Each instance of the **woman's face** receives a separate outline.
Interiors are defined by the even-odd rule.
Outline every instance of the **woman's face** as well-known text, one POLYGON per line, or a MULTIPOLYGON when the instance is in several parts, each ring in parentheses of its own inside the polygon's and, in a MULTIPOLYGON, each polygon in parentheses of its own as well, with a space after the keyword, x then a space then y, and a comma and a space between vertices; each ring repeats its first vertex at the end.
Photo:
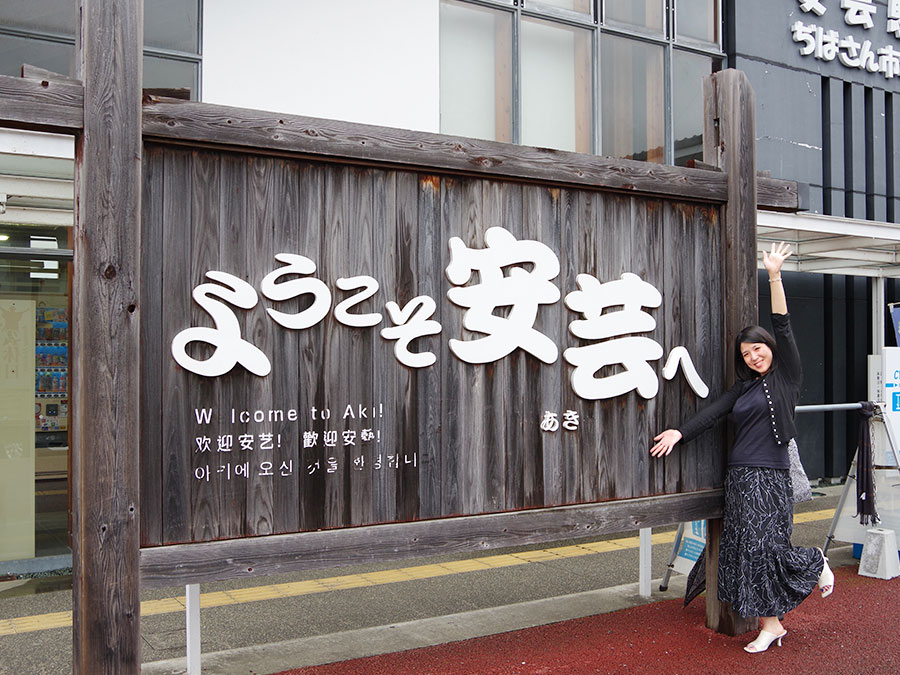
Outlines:
POLYGON ((768 372, 772 364, 772 350, 764 343, 747 343, 745 342, 740 345, 742 357, 749 368, 762 375, 768 372))

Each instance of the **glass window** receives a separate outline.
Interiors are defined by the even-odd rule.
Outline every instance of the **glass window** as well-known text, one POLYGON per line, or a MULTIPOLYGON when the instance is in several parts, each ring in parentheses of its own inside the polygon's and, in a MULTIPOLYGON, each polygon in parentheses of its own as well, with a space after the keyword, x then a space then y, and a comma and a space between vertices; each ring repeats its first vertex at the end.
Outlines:
MULTIPOLYGON (((145 46, 162 48, 191 53, 199 53, 199 0, 149 0, 144 3, 144 38, 145 46)), ((53 33, 75 37, 75 13, 76 3, 72 0, 4 0, 0 5, 0 25, 23 30, 53 33)))
POLYGON ((590 15, 592 10, 591 5, 591 0, 537 0, 528 4, 529 9, 543 5, 557 8, 579 13, 590 15))
POLYGON ((28 64, 74 78, 74 44, 65 44, 43 40, 0 35, 0 74, 17 77, 21 75, 21 68, 22 64, 28 64))
POLYGON ((522 144, 589 153, 591 149, 591 33, 584 29, 523 17, 521 37, 521 70, 522 144))
POLYGON ((155 47, 191 53, 199 53, 199 13, 198 0, 149 0, 144 3, 144 47, 155 47))
POLYGON ((70 311, 68 285, 69 263, 42 257, 41 250, 70 248, 69 228, 3 223, 0 227, 0 252, 7 247, 33 249, 33 254, 19 257, 0 256, 0 348, 7 368, 0 368, 0 456, 0 560, 19 560, 68 554, 68 516, 67 512, 69 428, 69 321, 70 311))
POLYGON ((718 0, 678 0, 676 7, 676 39, 680 40, 684 38, 713 44, 717 44, 719 39, 718 0))
POLYGON ((143 61, 143 88, 162 88, 189 89, 193 100, 197 100, 197 77, 199 65, 194 63, 145 55, 143 61))
MULTIPOLYGON (((41 227, 37 226, 2 223, 0 227, 0 247, 44 249, 64 249, 71 248, 68 239, 70 228, 62 226, 41 227)), ((43 269, 47 261, 37 267, 43 269)))
POLYGON ((69 556, 68 533, 69 402, 70 379, 69 335, 71 263, 58 257, 60 249, 72 250, 74 137, 28 131, 0 130, 0 192, 7 195, 6 210, 0 223, 0 560, 28 561, 29 568, 38 571, 63 567, 58 556, 69 556))
POLYGON ((512 142, 512 27, 513 13, 446 0, 441 3, 440 24, 440 126, 442 133, 507 142, 512 142))
POLYGON ((663 0, 605 0, 604 7, 604 23, 648 30, 654 33, 662 34, 664 30, 664 11, 663 0))
MULTIPOLYGON (((0 35, 0 75, 19 77, 21 73, 21 66, 25 63, 74 78, 74 45, 65 44, 43 40, 0 35)), ((192 98, 196 99, 199 64, 190 62, 151 56, 145 56, 143 66, 143 86, 149 88, 189 88, 192 93, 192 98)))
POLYGON ((0 26, 68 35, 74 37, 75 29, 75 15, 76 3, 72 0, 4 0, 0 5, 0 26))
POLYGON ((703 78, 711 73, 713 68, 713 60, 708 57, 675 50, 673 57, 673 102, 674 148, 675 164, 682 166, 690 159, 702 160, 703 104, 703 91, 702 84, 703 78))
MULTIPOLYGON (((75 48, 75 3, 70 0, 3 0, 0 4, 0 30, 5 28, 34 34, 29 37, 21 35, 0 35, 0 75, 19 76, 23 62, 71 77, 75 76, 74 60, 75 48)), ((188 61, 159 54, 144 57, 144 86, 155 88, 189 88, 196 99, 199 81, 199 0, 152 0, 144 3, 144 43, 151 51, 155 48, 181 52, 197 61, 188 61)))
POLYGON ((602 154, 610 156, 663 163, 665 159, 665 118, 664 51, 662 46, 605 34, 601 40, 601 86, 602 154))
POLYGON ((606 155, 661 163, 666 161, 681 164, 702 155, 702 77, 717 69, 721 58, 721 0, 532 0, 527 2, 472 0, 441 0, 441 132, 588 153, 598 150, 606 155), (581 20, 601 11, 599 27, 581 20))

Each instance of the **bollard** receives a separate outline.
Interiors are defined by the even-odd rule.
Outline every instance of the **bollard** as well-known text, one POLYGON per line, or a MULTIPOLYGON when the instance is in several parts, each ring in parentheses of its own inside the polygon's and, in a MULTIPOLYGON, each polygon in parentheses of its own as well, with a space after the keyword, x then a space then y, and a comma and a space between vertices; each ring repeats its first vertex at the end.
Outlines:
POLYGON ((900 576, 900 562, 895 531, 881 528, 874 528, 867 531, 859 566, 858 574, 885 580, 900 576))

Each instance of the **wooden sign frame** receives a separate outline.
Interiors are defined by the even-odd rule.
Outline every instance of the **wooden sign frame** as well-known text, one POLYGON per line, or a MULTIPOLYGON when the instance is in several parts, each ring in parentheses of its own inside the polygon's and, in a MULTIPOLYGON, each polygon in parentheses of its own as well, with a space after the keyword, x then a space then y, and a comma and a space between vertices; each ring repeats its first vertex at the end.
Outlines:
MULTIPOLYGON (((149 222, 142 208, 154 176, 141 176, 145 148, 177 148, 180 153, 221 153, 281 159, 295 166, 309 162, 344 167, 341 171, 392 171, 417 180, 436 175, 442 182, 501 186, 537 196, 538 203, 555 192, 608 195, 612 202, 678 204, 717 211, 722 232, 715 269, 722 273, 723 337, 756 317, 755 208, 798 210, 800 199, 797 183, 757 178, 754 167, 753 97, 744 75, 731 70, 715 74, 708 83, 704 160, 719 170, 680 168, 293 116, 278 115, 140 96, 141 3, 114 3, 110 0, 79 0, 78 81, 0 77, 0 124, 24 128, 71 133, 77 138, 73 364, 74 462, 74 672, 139 672, 139 587, 211 580, 436 553, 471 551, 646 527, 721 515, 721 491, 718 487, 678 493, 679 485, 625 491, 582 503, 526 501, 494 510, 423 512, 422 519, 380 524, 339 523, 335 529, 254 536, 141 548, 139 471, 147 470, 147 453, 141 454, 141 377, 138 362, 158 357, 162 344, 149 342, 144 306, 150 272, 142 273, 142 230, 149 222)), ((728 614, 707 598, 711 625, 727 630, 718 617, 728 614)), ((727 354, 722 353, 718 377, 727 377, 727 354)), ((714 554, 717 529, 710 527, 714 554)))

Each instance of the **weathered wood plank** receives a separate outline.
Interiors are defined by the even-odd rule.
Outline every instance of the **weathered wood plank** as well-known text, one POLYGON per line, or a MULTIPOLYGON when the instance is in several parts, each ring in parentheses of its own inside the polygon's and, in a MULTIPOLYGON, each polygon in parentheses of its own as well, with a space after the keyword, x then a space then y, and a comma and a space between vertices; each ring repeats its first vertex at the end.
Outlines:
MULTIPOLYGON (((371 473, 371 522, 391 522, 397 520, 400 487, 403 483, 400 471, 374 470, 377 452, 390 451, 413 453, 417 451, 416 423, 408 418, 416 413, 413 372, 394 358, 394 342, 379 338, 373 346, 373 394, 371 404, 385 406, 386 416, 376 420, 380 434, 379 444, 360 447, 365 463, 363 470, 371 473)), ((372 275, 380 285, 375 309, 383 315, 382 323, 371 330, 380 332, 382 328, 394 325, 385 307, 387 301, 394 301, 402 308, 415 295, 412 280, 416 275, 417 261, 412 244, 417 232, 409 225, 415 222, 416 192, 417 185, 414 173, 392 172, 376 172, 373 176, 373 194, 381 196, 373 202, 372 224, 377 224, 377 234, 373 235, 372 275)))
MULTIPOLYGON (((634 198, 635 204, 631 272, 660 290, 663 304, 673 299, 666 297, 664 282, 665 259, 662 253, 664 203, 660 200, 634 198)), ((661 492, 655 488, 655 479, 661 476, 661 465, 649 453, 658 415, 660 393, 648 400, 638 395, 633 398, 633 429, 631 442, 622 449, 631 454, 633 482, 632 487, 634 496, 647 496, 661 492)), ((658 308, 644 308, 657 322, 657 330, 646 335, 657 342, 663 347, 663 358, 650 364, 659 381, 659 393, 663 391, 665 381, 661 375, 666 356, 671 347, 663 338, 664 330, 658 330, 663 314, 658 308)))
MULTIPOLYGON (((723 249, 722 259, 725 273, 725 325, 726 385, 730 386, 736 376, 730 365, 733 361, 733 338, 743 326, 757 323, 756 226, 757 182, 755 155, 755 95, 745 75, 737 70, 726 70, 704 79, 704 107, 705 127, 712 127, 708 138, 704 132, 704 161, 724 168, 728 179, 728 200, 724 208, 723 249)), ((756 626, 755 618, 743 618, 733 612, 729 603, 719 603, 717 595, 710 592, 707 597, 707 626, 717 631, 738 635, 756 626)), ((708 525, 708 546, 711 555, 717 551, 722 524, 711 520, 708 525)), ((718 571, 718 559, 707 559, 707 586, 715 587, 718 571)))
MULTIPOLYGON (((454 356, 450 362, 459 372, 460 395, 455 405, 460 427, 460 436, 449 437, 443 452, 456 454, 457 488, 461 513, 483 513, 486 509, 486 486, 488 438, 486 412, 491 404, 487 386, 493 376, 494 364, 469 364, 454 356)), ((487 229, 483 207, 484 202, 481 182, 473 179, 459 181, 459 199, 456 203, 457 212, 445 214, 446 233, 444 245, 449 247, 449 239, 458 236, 468 248, 482 248, 486 246, 484 234, 487 229)), ((468 309, 451 303, 447 313, 457 313, 463 328, 456 333, 447 335, 465 343, 486 337, 465 328, 465 316, 468 309)), ((480 282, 480 273, 474 273, 464 286, 470 286, 480 282)))
POLYGON ((73 416, 72 450, 73 536, 73 673, 82 674, 117 672, 137 673, 140 669, 139 499, 140 417, 141 221, 140 46, 142 39, 143 0, 123 4, 107 0, 77 1, 76 73, 85 84, 82 99, 77 86, 26 80, 14 85, 5 77, 0 84, 0 117, 5 123, 22 122, 72 130, 82 126, 82 120, 69 104, 83 102, 83 131, 75 161, 75 202, 73 302, 72 409, 82 412, 73 416), (23 96, 23 89, 31 95, 47 90, 43 105, 34 106, 34 96, 23 96))
MULTIPOLYGON (((254 437, 253 451, 243 450, 236 433, 233 439, 233 450, 222 458, 234 467, 249 468, 245 477, 233 476, 237 489, 243 481, 246 504, 242 535, 267 535, 277 531, 274 499, 275 483, 281 481, 282 450, 286 440, 280 432, 285 426, 276 421, 250 426, 249 431, 254 437), (268 476, 258 469, 262 461, 272 462, 273 476, 268 476), (272 441, 263 447, 261 434, 272 434, 272 441)), ((278 160, 265 157, 254 157, 247 160, 246 190, 239 198, 243 200, 245 241, 252 244, 246 264, 247 281, 258 290, 262 280, 276 265, 275 226, 280 220, 277 214, 284 206, 276 189, 280 184, 276 177, 278 160)), ((268 355, 274 372, 285 368, 281 351, 275 349, 276 339, 288 331, 275 330, 276 325, 264 312, 254 311, 247 314, 246 339, 268 355)), ((284 409, 286 402, 283 397, 276 396, 276 378, 248 376, 249 382, 244 394, 247 409, 261 408, 284 409)))
MULTIPOLYGON (((228 271, 256 288, 257 283, 254 278, 257 267, 251 265, 256 243, 248 230, 247 192, 249 167, 243 156, 232 153, 222 155, 220 162, 219 220, 216 237, 218 241, 218 259, 222 270, 228 271)), ((217 514, 218 538, 245 536, 245 526, 247 515, 247 490, 246 481, 235 476, 232 470, 234 451, 222 453, 218 449, 218 435, 227 432, 236 437, 241 434, 256 434, 263 430, 257 423, 237 423, 226 429, 220 427, 212 439, 209 461, 217 514)), ((236 366, 226 377, 216 378, 216 396, 219 410, 226 411, 232 407, 254 410, 249 392, 253 389, 255 376, 245 369, 236 366)), ((248 338, 252 323, 251 313, 240 310, 234 310, 243 337, 248 338)))
MULTIPOLYGON (((546 364, 535 356, 520 349, 513 355, 523 383, 531 383, 521 388, 518 411, 514 408, 510 411, 520 433, 520 442, 511 444, 510 451, 523 453, 524 508, 532 508, 546 504, 545 497, 546 480, 548 476, 545 472, 545 452, 550 464, 550 476, 558 476, 553 458, 558 457, 558 440, 541 430, 539 423, 545 410, 556 412, 562 418, 563 411, 559 409, 560 380, 557 374, 561 357, 560 345, 562 340, 559 329, 562 319, 561 302, 550 305, 539 305, 533 326, 536 331, 545 335, 556 345, 560 355, 554 364, 546 364)), ((558 257, 559 253, 560 214, 559 210, 560 188, 524 186, 522 198, 523 210, 521 218, 522 228, 518 238, 540 242, 546 246, 558 257)), ((558 288, 559 276, 550 282, 558 288)), ((528 269, 534 265, 527 263, 521 267, 528 269)))
POLYGON ((14 127, 18 126, 49 131, 64 132, 76 132, 81 130, 84 125, 84 90, 80 82, 66 82, 55 80, 22 78, 7 76, 0 76, 0 125, 14 127))
MULTIPOLYGON (((182 295, 175 303, 177 307, 190 306, 191 326, 209 326, 212 322, 207 313, 191 300, 191 289, 206 281, 205 275, 208 271, 220 269, 218 228, 220 204, 219 190, 221 169, 219 156, 202 152, 194 152, 192 164, 192 184, 190 214, 190 267, 189 282, 181 288, 173 288, 172 292, 182 295)), ((204 452, 195 444, 191 449, 192 474, 191 479, 191 538, 196 541, 219 538, 218 514, 215 484, 197 475, 208 477, 212 463, 209 452, 204 452)), ((190 412, 195 408, 219 407, 216 397, 217 383, 210 378, 190 377, 190 412)), ((189 420, 190 426, 183 431, 174 423, 170 432, 173 443, 185 437, 189 440, 213 437, 209 425, 200 424, 193 415, 189 420)), ((170 224, 176 228, 180 225, 177 221, 170 224)))
MULTIPOLYGON (((577 501, 590 501, 604 498, 611 494, 610 480, 604 446, 607 430, 606 425, 608 404, 601 401, 587 403, 572 391, 573 410, 583 409, 575 446, 577 460, 572 477, 573 487, 568 501, 573 502, 572 495, 578 495, 577 501)), ((568 232, 569 236, 567 250, 571 252, 573 262, 569 271, 570 284, 566 289, 566 293, 578 290, 574 275, 589 274, 602 279, 601 260, 603 256, 602 243, 607 224, 604 219, 604 194, 596 192, 581 192, 577 220, 580 224, 580 229, 568 232)), ((576 337, 568 331, 569 346, 576 347, 588 343, 576 337)), ((569 321, 583 319, 582 315, 568 312, 569 321)), ((566 365, 566 377, 571 378, 573 367, 566 365)))
MULTIPOLYGON (((703 219, 696 224, 694 243, 695 274, 697 293, 694 304, 696 318, 694 325, 696 329, 692 344, 696 345, 695 350, 691 355, 697 368, 710 388, 710 397, 714 396, 713 383, 723 386, 726 381, 725 373, 732 367, 724 361, 723 346, 729 338, 725 333, 724 310, 723 298, 727 298, 727 292, 724 286, 724 274, 721 269, 724 259, 722 247, 721 209, 705 207, 697 210, 702 212, 703 219), (719 261, 717 265, 712 264, 713 260, 719 261)), ((707 447, 698 474, 699 485, 705 486, 722 485, 726 456, 725 425, 721 422, 715 430, 711 430, 702 443, 707 447)), ((691 392, 696 408, 713 399, 701 400, 691 392)))
POLYGON ((538 180, 636 192, 649 192, 694 200, 723 201, 725 177, 714 172, 524 146, 331 120, 273 113, 202 103, 147 97, 144 107, 144 133, 148 136, 183 141, 226 145, 343 159, 383 162, 417 168, 424 167, 493 176, 538 180))
MULTIPOLYGON (((385 414, 376 420, 380 433, 381 447, 403 457, 397 471, 379 470, 373 475, 373 507, 372 522, 387 522, 418 518, 419 473, 418 394, 417 369, 402 365, 394 356, 395 342, 379 339, 375 345, 376 369, 373 385, 373 404, 384 406, 385 414)), ((375 330, 394 324, 384 306, 386 302, 393 301, 402 309, 415 297, 419 295, 418 282, 421 277, 418 255, 418 231, 416 227, 418 204, 418 177, 412 172, 377 172, 374 177, 374 195, 385 195, 384 199, 376 198, 373 217, 376 233, 373 237, 373 275, 381 284, 378 307, 384 316, 383 323, 375 330)), ((416 352, 429 344, 434 349, 430 339, 417 340, 409 346, 416 352)), ((366 470, 371 471, 372 451, 368 450, 366 470)))
MULTIPOLYGON (((162 425, 162 481, 158 489, 162 490, 162 542, 183 542, 191 539, 190 514, 193 448, 190 437, 184 432, 190 427, 190 379, 183 369, 162 368, 169 358, 168 341, 182 326, 178 323, 191 314, 191 299, 188 293, 165 294, 168 289, 190 289, 191 253, 190 229, 192 198, 192 157, 190 151, 166 149, 162 162, 164 174, 161 195, 150 195, 154 202, 162 201, 162 232, 159 240, 146 240, 145 250, 159 249, 162 254, 161 264, 153 267, 148 259, 142 262, 157 273, 145 275, 158 295, 159 307, 153 307, 154 314, 162 309, 162 296, 170 298, 160 316, 145 317, 145 321, 159 319, 161 330, 157 341, 145 343, 144 355, 147 370, 162 369, 161 400, 145 410, 160 409, 166 423, 162 425)), ((144 427, 157 423, 154 419, 145 423, 144 427)))
MULTIPOLYGON (((633 421, 631 417, 637 394, 630 392, 612 399, 603 400, 602 406, 606 414, 605 429, 601 446, 601 463, 605 464, 607 473, 611 478, 609 487, 611 492, 602 497, 622 499, 633 497, 631 466, 633 421)), ((600 282, 619 280, 624 273, 631 271, 633 255, 634 204, 631 197, 619 195, 607 195, 604 200, 604 229, 601 239, 600 282)), ((609 371, 604 369, 597 376, 609 375, 609 371)))
MULTIPOLYGON (((385 162, 409 167, 439 169, 484 175, 526 179, 669 196, 692 200, 724 202, 725 177, 719 173, 697 169, 582 154, 489 141, 345 122, 149 96, 145 98, 143 130, 147 136, 183 141, 236 146, 250 149, 316 155, 330 158, 385 162)), ((779 210, 801 209, 800 188, 796 182, 773 179, 760 179, 760 207, 779 210)))
POLYGON ((756 203, 758 208, 767 210, 791 212, 808 209, 809 196, 808 198, 809 185, 782 179, 762 177, 756 177, 757 191, 756 203))
MULTIPOLYGON (((366 365, 355 352, 351 329, 337 322, 332 315, 325 319, 326 330, 322 337, 320 375, 322 379, 321 402, 316 429, 319 433, 320 445, 316 454, 318 461, 316 470, 324 484, 323 521, 325 527, 339 527, 351 524, 350 469, 346 461, 341 436, 342 413, 352 390, 350 380, 366 365)), ((332 289, 334 307, 350 294, 334 287, 336 279, 355 275, 346 259, 354 255, 353 249, 364 244, 355 242, 355 225, 351 220, 352 179, 354 168, 337 166, 326 168, 323 203, 325 216, 324 231, 329 235, 323 243, 323 263, 320 276, 332 289)))
MULTIPOLYGON (((686 345, 687 331, 693 316, 692 308, 690 303, 691 289, 683 287, 687 278, 684 266, 680 264, 665 265, 663 287, 667 298, 663 307, 665 345, 686 345)), ((662 418, 653 435, 669 428, 677 428, 687 415, 687 410, 692 409, 692 399, 683 395, 684 387, 677 380, 666 384, 663 388, 662 418)), ((675 205, 667 202, 664 208, 663 243, 666 260, 681 261, 681 249, 688 235, 675 205)), ((678 445, 670 456, 654 460, 663 467, 663 489, 667 494, 681 491, 683 481, 682 468, 683 464, 682 453, 686 446, 678 445)))
MULTIPOLYGON (((678 258, 681 277, 681 319, 683 323, 681 329, 682 341, 678 344, 697 345, 696 330, 698 323, 704 321, 705 317, 699 312, 697 306, 698 296, 701 291, 699 275, 705 261, 696 261, 693 243, 698 234, 694 205, 674 204, 674 215, 681 238, 679 243, 678 258)), ((678 492, 687 492, 697 489, 699 466, 705 459, 702 443, 689 443, 675 448, 681 465, 680 472, 681 481, 678 487, 678 492)), ((682 411, 694 409, 702 405, 681 377, 676 384, 681 389, 682 411)))
MULTIPOLYGON (((755 272, 757 255, 755 246, 758 181, 755 169, 755 120, 754 116, 755 96, 744 74, 735 70, 725 70, 704 81, 704 94, 709 110, 704 117, 717 121, 709 135, 704 134, 704 161, 723 167, 728 177, 728 199, 725 209, 725 285, 733 298, 741 298, 742 302, 726 303, 728 335, 734 335, 742 327, 757 322, 757 278, 755 272)), ((732 346, 728 345, 727 363, 732 363, 732 346)))
MULTIPOLYGON (((453 357, 449 349, 441 353, 448 355, 441 368, 443 403, 440 408, 442 433, 440 453, 441 496, 440 516, 459 514, 462 510, 462 499, 460 493, 460 457, 464 455, 461 447, 456 446, 456 439, 463 437, 465 426, 462 419, 464 383, 466 364, 453 357)), ((440 234, 438 239, 440 248, 440 262, 438 268, 443 273, 451 260, 447 241, 455 235, 467 243, 465 218, 464 207, 466 189, 470 182, 454 178, 445 178, 441 182, 440 199, 440 234)), ((451 339, 464 339, 462 311, 447 300, 443 292, 439 299, 435 298, 439 305, 447 303, 448 307, 442 316, 442 340, 447 343, 451 339)), ((444 291, 450 287, 448 282, 444 291)))
MULTIPOLYGON (((638 488, 640 483, 644 478, 641 474, 646 472, 645 454, 638 449, 635 442, 641 437, 638 425, 639 411, 645 400, 635 389, 618 398, 619 410, 617 417, 618 437, 617 448, 619 472, 616 495, 625 498, 641 496, 638 488)), ((622 244, 621 254, 626 265, 624 271, 634 273, 639 256, 638 250, 646 245, 644 238, 648 232, 641 229, 641 212, 645 207, 645 199, 632 197, 627 199, 627 218, 623 218, 616 224, 621 231, 618 237, 622 244)), ((650 361, 651 370, 659 365, 650 361)), ((621 275, 608 279, 621 278, 621 275)))
MULTIPOLYGON (((397 445, 377 447, 385 423, 378 403, 373 396, 375 378, 387 376, 386 367, 395 370, 395 365, 383 358, 375 359, 376 341, 380 327, 383 323, 385 297, 382 289, 375 296, 355 306, 352 314, 377 313, 382 315, 382 322, 373 328, 343 327, 348 351, 343 356, 345 361, 341 367, 341 389, 347 398, 340 413, 342 425, 342 460, 348 468, 345 475, 349 494, 349 524, 369 524, 373 522, 373 467, 360 467, 356 459, 368 455, 371 460, 371 451, 361 440, 363 429, 373 429, 376 434, 375 452, 385 454, 384 471, 394 472, 393 480, 395 484, 402 464, 403 448, 397 445), (378 410, 369 417, 361 417, 359 405, 378 410), (356 432, 353 441, 343 437, 344 432, 356 432), (352 405, 353 413, 347 416, 346 409, 352 405), (388 457, 396 458, 393 467, 388 457)), ((395 211, 395 191, 387 188, 384 173, 366 169, 351 170, 347 222, 347 244, 341 264, 340 276, 346 278, 361 275, 372 276, 375 270, 374 257, 383 254, 383 250, 376 253, 376 228, 380 233, 385 224, 382 216, 388 211, 395 211), (377 211, 382 217, 376 221, 376 200, 384 210, 377 211)), ((402 414, 403 410, 393 410, 387 413, 392 416, 402 414)), ((338 294, 346 297, 359 291, 338 294)))
POLYGON ((721 515, 723 501, 721 489, 690 494, 627 500, 615 502, 393 524, 336 530, 144 549, 141 554, 142 585, 147 588, 198 583, 302 570, 394 560, 430 555, 485 551, 503 547, 533 545, 672 524, 680 519, 692 520, 721 515))
MULTIPOLYGON (((159 403, 162 397, 164 351, 144 348, 141 365, 141 408, 144 412, 141 423, 141 546, 158 546, 165 541, 162 535, 164 525, 163 506, 163 442, 164 418, 159 403)), ((164 257, 161 244, 164 240, 163 219, 163 149, 145 147, 143 151, 141 240, 147 243, 142 250, 142 264, 148 268, 162 269, 164 257)), ((163 342, 162 311, 162 273, 141 282, 141 303, 143 319, 141 323, 141 345, 159 345, 163 342)))
POLYGON ((80 81, 63 74, 29 64, 22 64, 20 71, 21 77, 30 79, 45 80, 49 82, 61 82, 78 85, 80 87, 82 83, 80 81))
MULTIPOLYGON (((506 474, 510 454, 522 452, 519 433, 522 412, 518 404, 519 389, 511 385, 512 381, 510 373, 515 367, 515 358, 510 356, 488 366, 484 383, 485 389, 481 423, 484 435, 480 458, 483 462, 485 497, 485 510, 495 511, 511 508, 506 501, 506 474)), ((495 181, 483 181, 482 188, 484 230, 496 223, 521 223, 521 185, 511 184, 495 181)), ((461 308, 452 307, 450 311, 461 311, 461 308)))
MULTIPOLYGON (((560 347, 559 378, 561 411, 574 410, 578 415, 578 429, 562 434, 556 447, 560 457, 555 467, 559 474, 557 478, 558 484, 551 486, 546 494, 549 504, 570 504, 585 501, 583 480, 592 475, 596 480, 596 462, 584 464, 585 449, 593 450, 592 456, 596 457, 596 446, 595 405, 585 401, 575 394, 570 383, 571 368, 565 360, 564 354, 565 348, 577 346, 578 339, 569 331, 569 323, 578 318, 565 307, 565 296, 577 289, 576 276, 588 270, 579 267, 582 240, 593 238, 591 207, 593 193, 576 190, 563 190, 560 201, 560 230, 559 234, 560 268, 559 285, 561 290, 560 311, 560 347)), ((545 452, 549 449, 545 442, 545 452)))
MULTIPOLYGON (((307 336, 301 331, 283 329, 270 320, 266 326, 272 351, 273 365, 273 406, 298 411, 298 421, 292 422, 286 418, 275 425, 273 430, 280 439, 281 446, 276 455, 278 462, 273 464, 272 488, 273 528, 276 533, 295 532, 300 529, 300 488, 302 435, 307 426, 308 408, 301 405, 301 390, 309 387, 308 381, 304 376, 307 368, 315 366, 301 362, 300 345, 307 336)), ((275 168, 274 186, 270 204, 274 239, 273 252, 300 254, 315 259, 318 253, 307 250, 307 244, 303 243, 304 235, 318 237, 319 228, 310 226, 302 216, 307 205, 301 202, 301 184, 304 175, 297 163, 280 159, 275 168)), ((287 313, 300 312, 300 298, 283 302, 264 300, 266 306, 287 313)), ((282 265, 273 258, 269 261, 272 271, 282 265)), ((257 473, 262 473, 259 458, 254 458, 257 473)))
POLYGON ((418 226, 418 240, 417 251, 419 276, 415 293, 426 295, 435 300, 436 308, 433 319, 442 325, 442 333, 419 342, 423 347, 428 344, 437 357, 436 367, 420 369, 417 375, 417 429, 426 431, 419 434, 418 515, 422 518, 435 518, 441 516, 443 499, 442 484, 442 440, 446 431, 442 424, 442 373, 446 362, 451 358, 447 344, 447 326, 445 316, 447 281, 441 270, 446 242, 442 241, 441 218, 442 192, 440 179, 435 175, 419 174, 417 200, 418 226))
POLYGON ((571 431, 562 426, 555 434, 541 432, 540 423, 544 410, 556 411, 563 421, 567 410, 572 410, 580 414, 581 406, 572 407, 564 405, 571 392, 566 375, 567 366, 562 354, 568 343, 568 313, 564 304, 565 294, 570 287, 565 285, 565 271, 562 261, 565 251, 563 242, 564 220, 572 215, 570 211, 572 192, 565 189, 551 188, 546 191, 545 206, 540 213, 540 220, 534 224, 540 227, 529 233, 550 248, 560 259, 560 273, 552 282, 560 291, 560 301, 551 305, 542 305, 539 309, 535 328, 549 337, 558 348, 557 362, 548 365, 531 358, 538 372, 537 377, 539 385, 527 418, 523 420, 527 437, 538 445, 540 452, 535 457, 535 461, 539 462, 541 503, 548 506, 565 505, 565 446, 578 431, 571 431))
MULTIPOLYGON (((315 441, 307 442, 301 439, 299 454, 299 499, 298 512, 301 529, 317 529, 325 526, 325 469, 322 463, 324 454, 321 423, 318 416, 314 420, 313 409, 320 412, 326 405, 325 398, 326 374, 324 365, 330 348, 326 337, 330 330, 327 318, 312 327, 296 332, 299 343, 297 357, 298 365, 296 387, 304 423, 299 433, 310 432, 318 435, 315 441)), ((333 278, 327 276, 328 261, 326 248, 329 238, 326 226, 325 191, 327 169, 317 164, 301 164, 298 170, 297 183, 297 216, 285 211, 284 216, 286 222, 294 219, 293 226, 298 228, 299 243, 297 250, 287 250, 304 256, 316 263, 317 271, 314 276, 333 288, 333 278)), ((306 306, 309 298, 304 297, 284 304, 280 311, 292 312, 306 306)), ((286 377, 294 377, 289 372, 286 377)))

